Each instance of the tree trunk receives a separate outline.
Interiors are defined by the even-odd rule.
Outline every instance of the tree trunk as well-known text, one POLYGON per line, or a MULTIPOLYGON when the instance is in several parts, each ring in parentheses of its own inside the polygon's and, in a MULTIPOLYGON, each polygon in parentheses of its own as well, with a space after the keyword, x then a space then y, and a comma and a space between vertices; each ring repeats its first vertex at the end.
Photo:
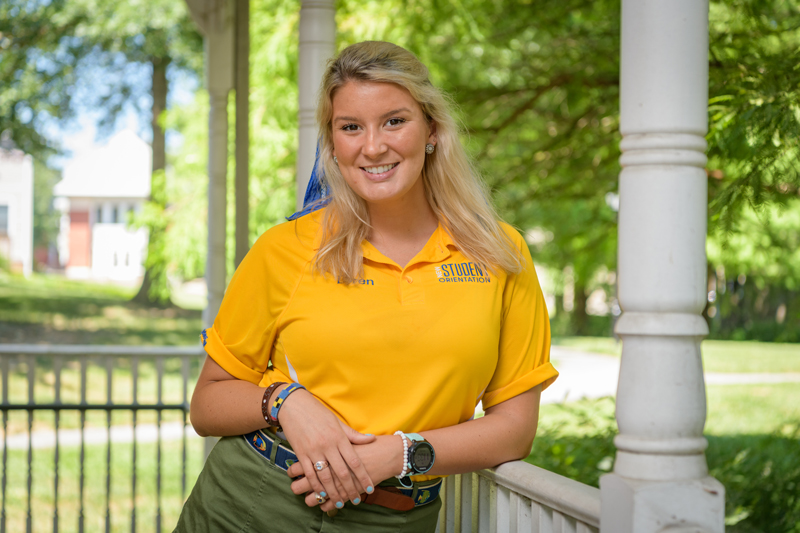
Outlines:
POLYGON ((151 212, 148 217, 147 227, 149 232, 147 256, 145 263, 145 272, 142 284, 133 301, 150 305, 164 305, 169 303, 169 288, 166 275, 166 259, 164 246, 166 223, 163 213, 166 207, 166 183, 165 176, 166 158, 165 133, 159 122, 159 118, 166 109, 168 86, 166 72, 170 61, 169 57, 152 58, 152 109, 151 122, 153 135, 152 146, 152 165, 151 188, 148 208, 151 212))
POLYGON ((588 317, 586 309, 587 298, 586 291, 586 287, 582 280, 581 281, 576 274, 574 285, 574 301, 572 313, 572 322, 574 334, 579 335, 588 335, 588 317))

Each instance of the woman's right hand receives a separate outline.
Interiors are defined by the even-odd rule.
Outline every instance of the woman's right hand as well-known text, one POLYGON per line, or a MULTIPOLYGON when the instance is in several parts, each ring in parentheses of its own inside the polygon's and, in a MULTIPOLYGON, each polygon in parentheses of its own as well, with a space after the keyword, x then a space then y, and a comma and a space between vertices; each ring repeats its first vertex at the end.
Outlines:
POLYGON ((375 440, 375 436, 359 434, 340 421, 330 410, 306 390, 299 390, 292 393, 281 406, 279 414, 279 422, 301 465, 303 472, 313 491, 327 498, 336 505, 339 501, 343 505, 346 498, 355 504, 360 503, 360 493, 371 493, 374 485, 364 465, 353 447, 353 444, 367 444, 375 440), (319 471, 315 470, 314 463, 325 460, 329 466, 319 471))
MULTIPOLYGON (((373 481, 377 483, 401 473, 403 458, 403 445, 399 436, 391 435, 377 436, 372 443, 353 445, 356 451, 370 474, 373 481)), ((310 484, 306 478, 300 478, 293 481, 291 487, 293 492, 298 495, 307 494, 305 501, 310 508, 320 505, 314 494, 310 494, 311 488, 310 484)), ((295 477, 302 475, 303 471, 299 464, 294 464, 288 469, 289 477, 295 477)), ((327 501, 319 507, 324 511, 328 511, 334 509, 332 501, 327 501)))

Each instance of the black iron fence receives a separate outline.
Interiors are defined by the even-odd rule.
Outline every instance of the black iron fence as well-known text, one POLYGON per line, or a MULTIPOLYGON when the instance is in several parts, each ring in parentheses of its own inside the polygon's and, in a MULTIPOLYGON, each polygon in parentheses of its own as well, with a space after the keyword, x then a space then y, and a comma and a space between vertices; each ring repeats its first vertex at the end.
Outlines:
POLYGON ((205 352, 199 347, 57 346, 35 345, 0 345, 0 368, 2 372, 2 462, 0 531, 138 531, 159 531, 172 527, 203 462, 203 443, 188 423, 189 400, 205 352))

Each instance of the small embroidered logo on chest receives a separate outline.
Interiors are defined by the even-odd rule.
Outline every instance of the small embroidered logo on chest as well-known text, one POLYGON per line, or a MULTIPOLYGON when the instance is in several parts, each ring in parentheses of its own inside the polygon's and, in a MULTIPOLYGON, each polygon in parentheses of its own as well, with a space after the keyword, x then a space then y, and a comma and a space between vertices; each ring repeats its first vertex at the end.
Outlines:
POLYGON ((440 283, 491 283, 489 273, 485 271, 477 264, 473 262, 465 262, 461 263, 449 263, 434 267, 437 278, 440 283))
MULTIPOLYGON (((375 284, 374 280, 370 279, 357 279, 352 281, 351 285, 365 285, 374 286, 375 284)), ((341 280, 337 279, 337 284, 345 284, 341 280)))

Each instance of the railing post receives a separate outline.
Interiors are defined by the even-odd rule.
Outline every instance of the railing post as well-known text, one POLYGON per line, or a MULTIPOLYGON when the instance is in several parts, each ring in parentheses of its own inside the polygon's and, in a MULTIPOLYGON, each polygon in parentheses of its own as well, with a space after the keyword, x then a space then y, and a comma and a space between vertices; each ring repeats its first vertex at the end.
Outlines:
POLYGON ((317 92, 324 73, 326 62, 335 53, 335 37, 336 33, 334 0, 302 0, 301 5, 299 29, 299 77, 298 81, 299 105, 298 125, 299 129, 299 140, 297 158, 297 174, 296 178, 297 192, 297 209, 302 207, 305 191, 314 164, 318 132, 315 117, 317 92))
POLYGON ((702 434, 707 410, 699 343, 709 330, 701 315, 706 299, 706 269, 705 246, 707 201, 706 156, 708 61, 708 0, 622 0, 621 123, 622 143, 619 226, 619 299, 624 312, 615 329, 624 342, 617 399, 617 417, 620 433, 614 442, 618 448, 614 472, 601 478, 601 531, 605 533, 656 533, 678 525, 689 525, 706 532, 724 532, 724 487, 708 475, 704 451, 707 443, 702 434))

